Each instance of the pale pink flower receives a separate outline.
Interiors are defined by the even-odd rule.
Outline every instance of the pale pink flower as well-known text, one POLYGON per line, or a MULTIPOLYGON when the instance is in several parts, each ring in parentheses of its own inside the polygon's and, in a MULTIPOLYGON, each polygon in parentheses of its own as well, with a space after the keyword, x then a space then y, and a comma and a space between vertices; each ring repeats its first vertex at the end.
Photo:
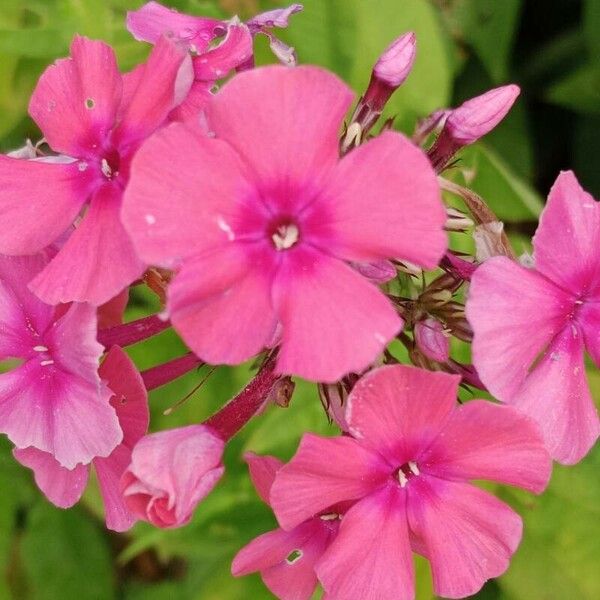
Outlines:
POLYGON ((186 53, 164 38, 159 42, 146 63, 129 75, 120 76, 112 47, 77 35, 71 45, 71 58, 61 59, 47 69, 41 77, 30 101, 29 112, 42 131, 49 146, 62 156, 30 160, 0 156, 0 252, 12 255, 34 254, 56 241, 68 230, 68 237, 48 266, 31 282, 31 289, 42 299, 51 304, 72 301, 85 301, 99 306, 113 297, 143 272, 144 266, 136 254, 119 218, 122 192, 128 178, 130 161, 142 140, 162 124, 171 110, 183 97, 191 84, 191 65, 185 70, 186 53))
POLYGON ((192 425, 146 435, 132 448, 131 463, 121 478, 121 487, 127 507, 136 518, 147 521, 158 527, 166 528, 183 526, 189 522, 196 506, 214 487, 224 472, 222 461, 224 442, 211 428, 204 425, 192 425))
POLYGON ((349 396, 347 414, 351 436, 326 438, 306 433, 293 460, 278 471, 269 498, 282 529, 289 530, 342 500, 356 502, 342 517, 338 535, 316 566, 317 574, 328 595, 346 600, 413 599, 414 595, 413 551, 427 557, 431 564, 435 594, 455 599, 476 593, 487 579, 503 574, 520 540, 523 526, 519 516, 495 497, 469 483, 472 479, 485 479, 518 486, 539 493, 546 487, 552 465, 534 422, 511 407, 500 406, 484 401, 472 401, 460 407, 455 401, 460 377, 398 365, 382 367, 369 373, 358 382, 349 396))
POLYGON ((14 450, 13 454, 18 461, 34 471, 36 483, 51 502, 62 508, 67 508, 79 501, 87 483, 91 464, 95 469, 105 507, 107 528, 117 531, 125 531, 133 525, 135 519, 125 505, 120 488, 120 479, 130 461, 132 448, 147 431, 149 416, 146 391, 140 375, 131 360, 121 348, 114 346, 108 353, 99 370, 100 377, 106 382, 112 393, 110 402, 117 414, 120 426, 123 431, 123 440, 107 458, 95 457, 90 465, 78 465, 73 469, 69 470, 61 466, 52 455, 32 447, 14 450))
MULTIPOLYGON (((231 570, 234 576, 241 576, 259 571, 264 583, 274 595, 281 600, 310 600, 317 584, 315 565, 335 537, 340 524, 340 514, 333 509, 305 521, 289 531, 278 529, 262 534, 239 551, 233 561, 231 570)), ((245 458, 250 470, 250 476, 259 495, 264 502, 269 504, 269 493, 277 471, 284 464, 272 456, 258 456, 252 453, 246 453, 245 458)))
POLYGON ((107 457, 121 441, 123 435, 114 409, 109 403, 111 393, 98 374, 99 361, 104 349, 96 340, 96 308, 85 304, 73 304, 69 307, 53 307, 43 303, 28 290, 27 283, 48 265, 45 254, 26 257, 0 257, 0 360, 8 358, 21 359, 23 364, 0 376, 0 432, 6 433, 18 449, 32 447, 51 454, 64 468, 73 469, 79 463, 88 463, 97 456, 107 457))
POLYGON ((467 316, 474 330, 473 361, 482 380, 494 397, 517 407, 539 423, 553 459, 565 464, 575 464, 588 452, 597 438, 600 430, 598 416, 585 378, 584 347, 596 364, 600 366, 600 204, 581 188, 574 174, 569 171, 560 174, 551 190, 533 241, 535 268, 526 268, 504 257, 491 258, 478 268, 473 275, 467 303, 467 316))
POLYGON ((225 85, 206 108, 215 138, 207 137, 192 125, 172 124, 146 143, 134 160, 131 182, 125 196, 122 218, 143 260, 179 271, 170 285, 167 310, 174 326, 194 352, 206 362, 236 364, 253 356, 272 340, 278 323, 283 327, 277 371, 321 381, 335 381, 348 372, 363 370, 398 332, 403 323, 388 299, 346 262, 370 262, 399 257, 428 268, 434 267, 444 252, 447 240, 442 228, 446 217, 435 175, 423 153, 399 133, 387 132, 339 160, 338 145, 340 125, 353 97, 349 88, 333 75, 316 67, 285 68, 277 65, 241 73, 225 85))

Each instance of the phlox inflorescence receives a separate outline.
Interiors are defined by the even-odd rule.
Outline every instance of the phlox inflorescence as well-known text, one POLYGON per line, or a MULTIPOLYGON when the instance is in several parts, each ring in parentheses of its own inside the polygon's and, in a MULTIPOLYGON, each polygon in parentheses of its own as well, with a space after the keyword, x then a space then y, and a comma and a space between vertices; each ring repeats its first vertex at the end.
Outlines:
POLYGON ((550 479, 551 459, 570 465, 584 458, 599 435, 599 422, 585 377, 584 352, 600 365, 600 204, 582 189, 572 171, 558 175, 533 241, 534 257, 524 265, 517 259, 501 223, 480 196, 450 180, 446 173, 460 149, 479 140, 503 120, 520 93, 516 85, 497 87, 454 108, 443 107, 418 122, 411 137, 393 130, 389 120, 375 133, 389 99, 410 75, 417 49, 416 35, 407 31, 388 46, 374 66, 368 88, 355 104, 353 91, 334 74, 318 66, 298 65, 297 53, 274 34, 303 9, 299 4, 259 14, 245 22, 181 14, 152 1, 127 16, 127 28, 136 39, 153 45, 147 62, 121 75, 113 49, 105 43, 75 35, 69 56, 44 71, 33 93, 28 110, 45 138, 0 158, 0 358, 21 361, 0 377, 0 430, 13 442, 15 459, 33 471, 38 486, 52 503, 66 509, 81 499, 92 466, 100 484, 108 528, 124 532, 140 519, 162 528, 183 527, 223 476, 225 444, 257 414, 292 400, 295 376, 314 382, 339 436, 328 439, 305 432, 295 456, 286 464, 272 456, 245 455, 258 494, 274 511, 279 527, 252 540, 236 555, 231 569, 235 577, 258 571, 269 589, 281 600, 308 600, 319 583, 330 600, 409 599, 415 597, 413 551, 430 561, 435 592, 443 597, 465 598, 505 571, 522 537, 522 520, 510 507, 471 482, 480 478, 541 494, 550 479), (244 389, 205 421, 149 434, 148 392, 202 365, 236 365, 254 358, 259 370, 244 389), (191 351, 141 373, 123 349, 172 326, 191 351), (129 289, 142 282, 158 295, 162 311, 123 324, 129 289), (264 35, 280 65, 256 67, 252 40, 264 35), (460 255, 448 247, 449 230, 475 238, 475 257, 460 255), (498 401, 459 401, 459 385, 490 392, 498 401), (472 345, 472 365, 452 357, 452 338, 472 345), (460 198, 467 211, 449 205, 445 193, 460 198))

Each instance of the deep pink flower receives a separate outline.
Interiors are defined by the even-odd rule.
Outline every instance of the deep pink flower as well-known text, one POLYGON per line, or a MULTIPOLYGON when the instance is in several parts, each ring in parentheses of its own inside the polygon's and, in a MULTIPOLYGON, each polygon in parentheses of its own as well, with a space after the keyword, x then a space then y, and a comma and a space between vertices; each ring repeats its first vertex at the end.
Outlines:
POLYGON ((197 504, 211 491, 223 474, 224 468, 221 461, 225 442, 210 428, 204 425, 192 425, 188 426, 146 435, 133 448, 130 464, 122 477, 121 486, 126 505, 135 517, 149 522, 158 527, 179 527, 188 523, 197 504))
POLYGON ((430 268, 436 265, 447 243, 442 229, 445 215, 436 178, 424 154, 400 134, 387 132, 339 160, 338 147, 339 128, 353 96, 348 87, 330 73, 314 67, 285 68, 276 65, 241 73, 223 87, 206 109, 215 138, 207 137, 192 125, 173 124, 149 140, 135 158, 123 208, 123 220, 143 260, 179 270, 169 289, 168 310, 172 323, 193 351, 208 362, 236 364, 253 356, 272 340, 278 322, 283 326, 277 371, 322 381, 334 381, 346 373, 365 369, 403 325, 392 305, 377 288, 351 268, 346 261, 369 262, 395 257, 430 268))
POLYGON ((430 559, 436 594, 454 599, 474 594, 488 578, 503 574, 520 540, 522 527, 520 516, 493 496, 467 482, 473 479, 486 479, 518 486, 540 493, 549 481, 551 463, 534 423, 515 409, 477 400, 458 407, 455 399, 460 377, 398 365, 379 368, 360 379, 348 398, 347 418, 352 437, 325 438, 306 433, 293 460, 278 471, 269 497, 281 527, 288 531, 339 501, 357 501, 343 516, 337 537, 315 567, 320 581, 331 596, 345 600, 414 599, 414 573, 411 550, 430 559))
MULTIPOLYGON (((140 375, 132 361, 120 347, 114 346, 108 353, 99 370, 100 377, 106 382, 112 393, 110 402, 117 414, 123 433, 123 440, 107 458, 96 457, 91 464, 95 468, 106 513, 106 527, 116 531, 125 531, 131 527, 135 519, 125 505, 120 488, 120 479, 130 461, 132 448, 146 432, 149 420, 147 394, 140 375)), ((78 502, 87 484, 90 465, 77 465, 72 471, 62 467, 49 453, 31 447, 23 449, 16 449, 12 452, 17 460, 34 471, 36 483, 51 502, 62 508, 67 508, 78 502)))
POLYGON ((96 341, 96 309, 90 305, 80 304, 55 308, 43 303, 27 289, 27 283, 48 265, 45 254, 26 257, 0 257, 0 359, 14 358, 23 360, 21 365, 0 376, 0 431, 6 434, 18 448, 34 447, 50 454, 64 467, 71 470, 79 463, 88 463, 96 456, 107 457, 122 439, 122 432, 114 409, 109 403, 111 392, 98 375, 99 360, 104 348, 96 341))
POLYGON ((473 276, 467 304, 467 315, 474 331, 473 360, 482 381, 494 396, 517 407, 539 423, 551 455, 563 464, 576 464, 589 450, 599 435, 599 421, 586 379, 583 354, 585 347, 596 364, 600 366, 600 204, 581 188, 573 173, 569 171, 560 174, 551 190, 533 241, 535 269, 526 268, 504 257, 491 258, 478 268, 473 276))
MULTIPOLYGON (((232 575, 241 576, 258 571, 269 590, 281 600, 310 600, 317 584, 315 565, 335 537, 340 524, 340 515, 333 510, 309 519, 290 530, 277 529, 259 536, 239 551, 232 563, 232 575)), ((247 452, 245 458, 250 470, 251 478, 259 495, 264 502, 269 504, 269 493, 277 470, 284 464, 274 457, 266 456, 262 457, 247 452)))
POLYGON ((107 44, 76 36, 71 46, 71 58, 59 60, 44 72, 31 98, 29 112, 42 131, 50 147, 62 156, 30 160, 0 156, 0 252, 12 255, 34 254, 57 240, 74 222, 78 224, 48 266, 31 282, 31 289, 42 299, 51 304, 72 301, 85 301, 98 305, 108 301, 143 272, 144 266, 137 256, 119 218, 122 191, 127 182, 130 161, 142 140, 163 123, 168 114, 183 97, 191 84, 191 67, 181 69, 186 53, 164 38, 159 42, 146 63, 130 75, 120 76, 113 50, 107 44))

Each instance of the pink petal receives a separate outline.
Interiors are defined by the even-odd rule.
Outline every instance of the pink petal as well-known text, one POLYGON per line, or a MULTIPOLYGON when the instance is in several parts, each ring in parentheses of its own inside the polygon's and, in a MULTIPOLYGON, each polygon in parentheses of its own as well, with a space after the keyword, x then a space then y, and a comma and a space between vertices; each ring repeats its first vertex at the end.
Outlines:
POLYGON ((0 155, 0 252, 8 254, 34 254, 46 247, 60 237, 74 221, 90 192, 93 182, 89 173, 80 170, 77 162, 58 164, 11 158, 0 155))
POLYGON ((93 462, 96 472, 101 493, 105 508, 106 527, 111 530, 121 532, 130 529, 136 519, 126 505, 121 488, 121 478, 129 465, 131 458, 131 451, 127 446, 119 444, 108 458, 96 458, 93 462))
POLYGON ((27 284, 47 263, 47 257, 45 253, 31 256, 15 257, 0 256, 0 360, 7 358, 27 358, 35 354, 33 348, 42 344, 40 336, 46 329, 52 320, 54 308, 43 303, 28 290, 27 284))
POLYGON ((242 24, 232 24, 228 26, 226 36, 217 46, 194 58, 193 62, 194 72, 196 80, 213 82, 224 77, 233 69, 246 62, 253 54, 253 48, 252 37, 248 28, 242 24))
POLYGON ((52 149, 61 153, 82 157, 102 143, 114 125, 115 118, 121 97, 121 79, 113 49, 105 43, 79 36, 75 36, 71 45, 71 58, 63 59, 48 67, 41 77, 32 96, 29 106, 29 113, 41 130, 52 149))
POLYGON ((276 597, 282 600, 309 600, 315 590, 317 579, 314 569, 315 564, 322 556, 334 532, 316 520, 310 520, 300 525, 290 532, 279 529, 264 534, 253 540, 238 553, 232 562, 232 575, 240 576, 259 571, 265 584, 276 597))
POLYGON ((377 451, 397 466, 416 459, 436 438, 455 407, 460 377, 440 372, 433 372, 402 365, 380 367, 362 377, 354 387, 349 397, 346 414, 351 434, 363 444, 377 451))
POLYGON ((116 144, 126 144, 135 141, 140 141, 155 131, 167 118, 170 111, 185 98, 193 80, 191 61, 186 52, 174 42, 163 37, 159 39, 152 51, 139 77, 139 81, 129 100, 128 106, 124 107, 120 123, 114 134, 116 144))
POLYGON ((430 269, 436 266, 446 250, 447 240, 443 227, 447 219, 435 173, 424 153, 401 134, 388 132, 355 149, 342 159, 323 192, 324 197, 331 198, 332 206, 331 218, 336 237, 336 252, 350 260, 374 260, 384 258, 399 258, 430 269))
POLYGON ((121 201, 120 190, 115 186, 107 184, 98 191, 92 200, 90 207, 83 220, 54 259, 32 282, 30 287, 35 294, 49 304, 65 303, 70 301, 87 302, 97 305, 103 304, 120 292, 143 273, 144 265, 139 259, 128 236, 121 223, 119 214, 121 201))
POLYGON ((420 458, 419 465, 421 472, 430 473, 444 479, 486 479, 517 486, 538 493, 542 492, 548 483, 551 472, 551 460, 545 448, 538 428, 533 421, 512 407, 496 405, 486 401, 472 401, 455 409, 439 435, 420 458))
POLYGON ((536 269, 564 288, 577 295, 596 291, 600 296, 600 254, 597 250, 600 246, 600 203, 582 188, 571 170, 560 174, 550 192, 546 206, 540 218, 540 223, 533 240, 536 269))
POLYGON ((283 462, 276 458, 271 456, 263 456, 257 455, 251 452, 244 453, 244 459, 248 465, 251 480, 259 496, 265 503, 269 504, 269 498, 270 490, 274 481, 276 473, 283 465, 283 462))
POLYGON ((342 120, 350 105, 353 95, 350 89, 334 75, 317 67, 302 67, 291 69, 278 65, 242 72, 225 84, 206 109, 211 128, 217 136, 229 142, 243 157, 257 177, 258 181, 277 185, 283 180, 308 185, 317 185, 320 176, 332 169, 338 160, 338 140, 342 120))
POLYGON ((581 313, 578 319, 582 331, 584 336, 585 344, 587 350, 592 357, 596 365, 600 367, 600 301, 586 303, 581 308, 581 313))
POLYGON ((203 51, 216 36, 222 35, 224 27, 222 21, 204 17, 196 17, 179 13, 175 10, 163 6, 157 2, 152 1, 145 4, 136 11, 128 11, 126 20, 127 28, 136 40, 157 43, 163 34, 170 35, 184 43, 189 47, 194 46, 196 51, 203 51))
POLYGON ((186 263, 171 283, 168 292, 168 310, 173 326, 198 357, 211 364, 238 364, 252 357, 265 347, 273 336, 277 322, 271 303, 271 277, 272 267, 258 263, 254 264, 244 256, 242 244, 236 244, 203 259, 196 259, 186 263))
POLYGON ((542 276, 504 257, 494 257, 483 264, 473 273, 466 309, 466 313, 474 332, 473 349, 473 362, 482 381, 493 395, 503 401, 508 401, 515 396, 535 359, 565 323, 573 307, 573 301, 560 289, 542 276))
POLYGON ((326 592, 334 598, 349 600, 379 600, 383 599, 412 600, 414 596, 414 570, 406 517, 406 493, 397 486, 390 485, 363 499, 350 509, 343 517, 338 535, 317 566, 317 574, 326 592))
POLYGON ((230 206, 239 194, 249 189, 242 176, 243 166, 237 154, 225 143, 206 138, 197 126, 176 123, 162 130, 148 140, 138 152, 132 164, 130 181, 125 193, 122 212, 124 224, 131 236, 141 257, 149 263, 171 267, 185 258, 227 243, 233 232, 228 224, 230 206))
POLYGON ((68 470, 60 465, 51 454, 31 447, 20 449, 14 449, 13 454, 17 461, 34 471, 35 482, 50 502, 61 508, 69 508, 78 502, 87 484, 89 468, 83 465, 78 465, 72 470, 68 470))
POLYGON ((447 481, 425 476, 411 478, 408 495, 408 517, 411 530, 424 541, 431 564, 435 593, 446 598, 462 598, 476 593, 488 579, 499 576, 507 569, 510 558, 520 542, 522 531, 521 518, 505 504, 489 494, 467 483, 447 481))
POLYGON ((168 121, 179 121, 183 122, 195 119, 197 122, 200 115, 213 95, 211 91, 213 87, 213 82, 204 82, 194 81, 185 99, 175 108, 169 113, 168 121))
POLYGON ((275 309, 283 326, 282 344, 278 357, 277 370, 282 373, 298 375, 312 381, 333 382, 350 372, 359 372, 368 367, 402 327, 402 322, 389 300, 373 285, 344 263, 312 248, 307 244, 303 248, 293 249, 281 262, 274 285, 273 294, 275 309))
POLYGON ((281 526, 288 531, 306 520, 342 501, 360 498, 384 484, 392 470, 380 456, 365 448, 349 437, 325 438, 310 434, 305 434, 294 457, 277 472, 270 496, 271 505, 281 526))
POLYGON ((260 13, 247 21, 247 25, 253 32, 258 31, 264 27, 272 28, 273 27, 286 28, 288 25, 288 21, 290 16, 303 10, 302 4, 294 3, 289 6, 284 8, 276 9, 260 13))
POLYGON ((547 448, 554 459, 563 464, 575 464, 584 457, 596 441, 600 432, 600 425, 597 414, 586 379, 583 357, 583 341, 579 329, 575 326, 567 326, 552 342, 543 357, 527 378, 517 394, 511 401, 519 410, 532 417, 540 426, 547 448))

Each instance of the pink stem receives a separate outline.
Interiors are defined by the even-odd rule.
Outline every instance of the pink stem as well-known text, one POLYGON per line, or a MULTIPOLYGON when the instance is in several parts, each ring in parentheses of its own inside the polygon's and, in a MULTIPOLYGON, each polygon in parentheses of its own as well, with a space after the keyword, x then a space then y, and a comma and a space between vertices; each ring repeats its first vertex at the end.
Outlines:
POLYGON ((270 359, 259 372, 241 392, 203 423, 213 428, 226 442, 230 439, 248 423, 252 417, 261 411, 268 399, 271 392, 282 376, 274 374, 275 360, 270 359))
POLYGON ((123 347, 129 346, 147 339, 161 332, 170 327, 170 321, 161 319, 156 315, 151 315, 146 317, 124 324, 111 327, 98 332, 98 341, 106 348, 116 345, 123 347))
POLYGON ((146 389, 150 391, 167 384, 203 364, 201 360, 192 353, 188 353, 163 364, 161 364, 146 370, 141 373, 146 389))

